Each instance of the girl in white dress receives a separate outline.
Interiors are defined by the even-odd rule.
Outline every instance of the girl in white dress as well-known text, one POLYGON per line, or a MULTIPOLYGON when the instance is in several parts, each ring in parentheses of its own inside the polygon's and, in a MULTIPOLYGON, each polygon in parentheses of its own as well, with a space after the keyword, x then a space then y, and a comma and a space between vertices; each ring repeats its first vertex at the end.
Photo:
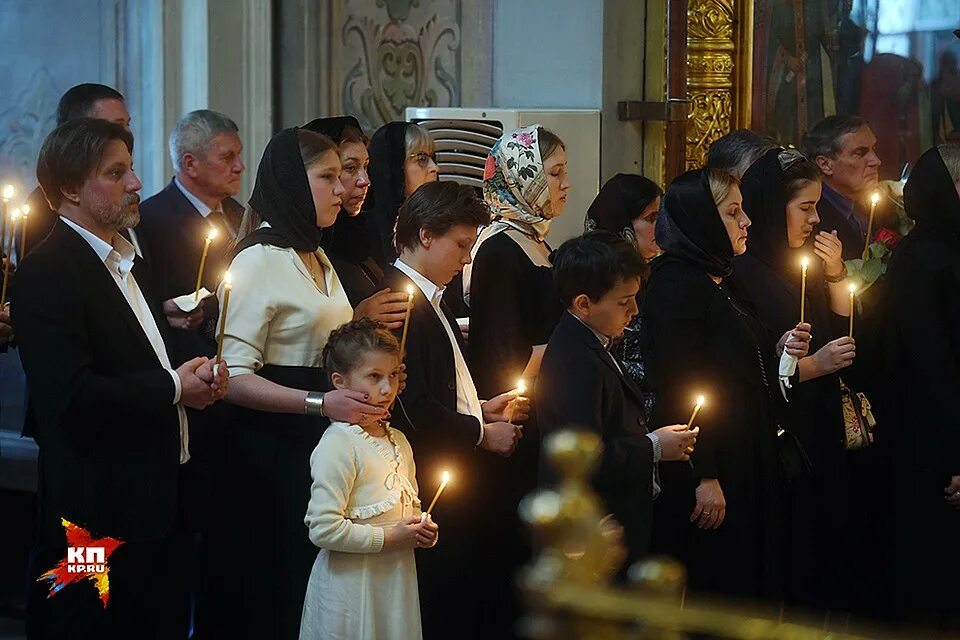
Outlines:
MULTIPOLYGON (((377 640, 415 640, 421 638, 420 613, 414 549, 432 547, 437 541, 438 526, 420 510, 412 449, 404 434, 375 419, 361 424, 331 423, 310 457, 313 482, 305 520, 311 541, 321 549, 312 568, 304 604, 300 639, 377 640)), ((324 361, 334 387, 368 394, 370 404, 389 408, 398 392, 401 361, 397 339, 380 323, 367 319, 349 322, 331 333, 324 351, 324 361)))

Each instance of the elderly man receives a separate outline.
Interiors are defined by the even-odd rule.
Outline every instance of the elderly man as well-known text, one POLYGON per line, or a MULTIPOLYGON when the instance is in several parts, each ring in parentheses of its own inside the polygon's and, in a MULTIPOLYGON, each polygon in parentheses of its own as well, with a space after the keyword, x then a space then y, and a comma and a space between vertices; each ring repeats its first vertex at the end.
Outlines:
POLYGON ((172 300, 178 296, 194 292, 200 261, 208 235, 213 231, 217 234, 209 246, 202 283, 209 291, 214 291, 230 261, 230 248, 239 228, 243 207, 231 197, 239 192, 245 166, 241 159, 242 145, 236 124, 227 116, 211 110, 198 110, 186 114, 175 126, 169 138, 169 152, 176 175, 163 190, 142 202, 138 236, 155 278, 156 294, 163 303, 163 311, 172 330, 172 355, 177 362, 197 353, 213 355, 215 351, 214 332, 217 315, 217 301, 212 297, 191 313, 183 313, 172 300))
POLYGON ((823 179, 823 191, 817 209, 821 221, 820 229, 830 232, 835 230, 843 245, 843 259, 847 260, 861 257, 865 243, 868 223, 869 194, 878 186, 881 161, 876 152, 877 138, 863 119, 857 116, 838 115, 828 117, 818 123, 803 137, 803 153, 818 165, 823 179))
POLYGON ((36 440, 39 447, 40 543, 33 574, 39 576, 68 556, 63 518, 89 531, 95 538, 110 537, 124 542, 109 558, 110 602, 105 608, 89 580, 71 584, 50 595, 47 580, 34 584, 28 607, 28 636, 47 638, 112 637, 183 637, 186 617, 177 613, 177 568, 183 563, 172 538, 177 521, 178 468, 190 458, 186 407, 202 409, 223 396, 227 383, 225 365, 215 377, 211 360, 198 356, 174 369, 166 352, 164 325, 149 295, 149 278, 132 246, 119 232, 137 224, 140 183, 132 168, 133 137, 123 126, 98 119, 80 118, 67 121, 45 138, 36 170, 41 188, 59 218, 49 235, 22 263, 13 292, 13 318, 36 419, 36 440))

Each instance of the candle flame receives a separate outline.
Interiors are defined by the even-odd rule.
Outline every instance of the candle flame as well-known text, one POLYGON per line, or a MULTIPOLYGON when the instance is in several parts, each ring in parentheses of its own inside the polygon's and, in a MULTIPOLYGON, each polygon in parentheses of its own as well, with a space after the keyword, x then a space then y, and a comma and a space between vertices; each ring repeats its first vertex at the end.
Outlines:
POLYGON ((232 276, 230 272, 231 271, 226 271, 224 275, 224 279, 225 285, 229 289, 232 285, 232 276))
POLYGON ((879 192, 874 192, 871 194, 870 201, 871 199, 871 204, 875 205, 879 202, 880 198, 880 196, 879 192))
POLYGON ((13 221, 17 220, 20 216, 20 209, 18 208, 14 208, 11 212, 10 216, 13 221))
POLYGON ((8 184, 3 187, 2 194, 2 199, 6 201, 12 199, 16 191, 14 185, 8 184))
POLYGON ((21 215, 25 218, 29 215, 30 211, 30 208, 28 204, 25 204, 21 206, 21 215))
POLYGON ((697 397, 696 401, 696 405, 698 408, 703 406, 705 402, 705 396, 701 395, 697 397))
POLYGON ((517 385, 517 391, 518 395, 523 395, 526 391, 527 389, 525 381, 523 379, 519 379, 517 385))
POLYGON ((857 291, 857 285, 853 283, 850 283, 848 287, 850 293, 853 294, 857 291))
POLYGON ((443 471, 441 478, 442 482, 446 485, 450 480, 450 476, 451 478, 449 471, 443 471))
POLYGON ((218 231, 215 227, 211 227, 208 232, 207 237, 207 241, 209 242, 213 241, 216 237, 218 233, 218 231))
POLYGON ((408 296, 412 297, 414 293, 414 290, 412 285, 408 285, 406 288, 407 294, 408 292, 408 296))
POLYGON ((806 269, 809 265, 809 258, 806 256, 804 256, 801 261, 801 264, 802 268, 806 269))

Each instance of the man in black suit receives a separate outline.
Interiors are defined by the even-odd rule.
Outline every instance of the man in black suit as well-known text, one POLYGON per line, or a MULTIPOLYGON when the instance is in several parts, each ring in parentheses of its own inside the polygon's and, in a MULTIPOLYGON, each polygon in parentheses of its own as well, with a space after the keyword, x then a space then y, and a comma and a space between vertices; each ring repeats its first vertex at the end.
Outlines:
POLYGON ((876 152, 877 138, 863 119, 857 116, 837 115, 825 118, 804 135, 803 153, 818 165, 823 179, 823 192, 816 209, 820 218, 819 229, 828 232, 836 231, 843 246, 843 260, 861 258, 866 238, 871 193, 877 188, 881 161, 876 152))
POLYGON ((537 416, 544 435, 570 426, 595 431, 602 439, 604 450, 593 482, 609 510, 623 527, 628 554, 626 567, 647 553, 652 529, 653 500, 660 491, 657 465, 662 460, 688 460, 698 431, 688 431, 686 425, 670 425, 648 434, 641 393, 623 372, 623 366, 608 350, 612 340, 620 336, 638 310, 636 300, 644 262, 632 244, 609 232, 592 232, 564 243, 557 252, 554 262, 554 276, 560 296, 567 309, 548 342, 536 387, 537 416))
POLYGON ((175 573, 183 563, 170 539, 176 518, 178 466, 189 458, 186 406, 201 410, 226 392, 226 366, 214 377, 212 362, 201 356, 172 369, 164 344, 163 326, 147 291, 146 276, 130 242, 118 232, 137 224, 140 183, 132 169, 133 136, 122 126, 98 119, 80 118, 67 121, 48 136, 40 152, 37 173, 43 192, 60 217, 50 234, 22 263, 13 293, 12 313, 35 414, 39 454, 40 548, 32 574, 39 576, 66 556, 66 543, 61 517, 83 527, 97 537, 109 536, 124 541, 109 560, 110 602, 103 607, 91 582, 75 583, 48 597, 46 582, 33 584, 28 605, 28 630, 30 637, 172 637, 186 633, 176 599, 182 596, 175 573))
POLYGON ((407 383, 393 410, 394 423, 405 432, 413 447, 421 498, 428 501, 439 481, 442 470, 450 469, 454 479, 433 515, 444 526, 445 543, 417 557, 424 638, 476 638, 482 621, 481 598, 472 579, 463 579, 481 570, 479 563, 489 562, 476 546, 483 536, 483 480, 476 471, 476 457, 488 453, 510 456, 521 434, 521 428, 509 422, 523 422, 529 409, 525 401, 514 402, 516 395, 511 390, 485 402, 480 401, 464 357, 462 339, 455 317, 442 301, 444 288, 471 260, 471 250, 476 241, 478 227, 489 223, 489 210, 470 187, 451 182, 430 182, 418 188, 399 209, 394 241, 401 257, 387 269, 381 286, 412 293, 413 299, 405 348, 407 383))
POLYGON ((230 262, 232 244, 237 236, 243 212, 243 206, 231 197, 239 192, 245 166, 241 158, 242 147, 237 125, 225 115, 211 110, 197 110, 187 114, 178 121, 170 135, 169 146, 175 176, 163 190, 142 202, 140 207, 141 219, 137 234, 154 277, 155 293, 163 303, 163 311, 172 330, 170 348, 175 362, 181 362, 196 354, 215 355, 215 334, 218 306, 216 298, 211 296, 192 313, 183 313, 172 300, 178 296, 194 292, 201 258, 208 234, 215 234, 210 244, 201 285, 214 292, 230 262))

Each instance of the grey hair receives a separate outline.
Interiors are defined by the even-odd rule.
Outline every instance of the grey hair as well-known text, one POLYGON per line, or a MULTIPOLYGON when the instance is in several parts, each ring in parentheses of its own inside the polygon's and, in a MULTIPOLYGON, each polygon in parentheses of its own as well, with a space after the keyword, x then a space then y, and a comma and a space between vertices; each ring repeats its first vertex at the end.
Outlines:
POLYGON ((844 135, 857 131, 867 123, 860 116, 840 114, 826 117, 818 123, 804 135, 801 146, 805 156, 815 163, 819 155, 835 159, 841 148, 840 140, 844 135))
POLYGON ((708 149, 706 168, 717 169, 731 173, 737 180, 741 180, 748 169, 768 151, 779 146, 777 142, 768 136, 746 129, 739 129, 730 132, 713 142, 708 149))
POLYGON ((170 135, 169 142, 169 151, 172 164, 178 174, 182 169, 181 160, 185 154, 189 153, 195 156, 203 156, 211 139, 220 133, 238 133, 238 128, 235 122, 224 114, 212 110, 200 109, 188 113, 176 123, 170 135))
POLYGON ((943 162, 947 169, 951 179, 955 183, 960 181, 960 144, 956 143, 947 143, 936 146, 943 162))
POLYGON ((416 124, 412 124, 406 128, 405 137, 405 153, 409 155, 419 152, 424 152, 429 154, 433 153, 435 148, 433 140, 428 131, 422 127, 416 124))

